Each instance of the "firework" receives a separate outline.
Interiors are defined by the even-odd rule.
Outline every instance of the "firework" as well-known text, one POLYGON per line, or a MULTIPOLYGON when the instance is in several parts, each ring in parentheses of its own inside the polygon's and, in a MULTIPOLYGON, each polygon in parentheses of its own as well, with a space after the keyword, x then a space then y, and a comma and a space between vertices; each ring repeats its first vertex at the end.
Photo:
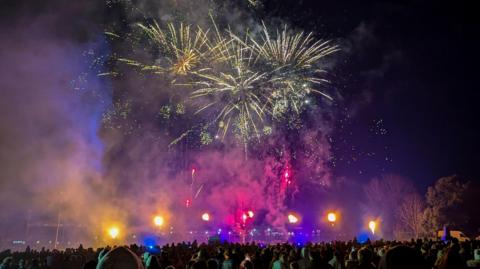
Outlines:
POLYGON ((321 75, 325 71, 317 67, 319 61, 324 57, 338 50, 337 46, 330 46, 328 41, 314 41, 312 34, 303 33, 289 34, 286 27, 281 33, 277 31, 276 38, 272 38, 264 24, 261 39, 257 40, 250 35, 243 39, 228 31, 228 39, 222 36, 215 25, 216 33, 214 45, 209 45, 211 53, 217 61, 226 64, 228 68, 223 68, 219 71, 209 69, 210 73, 197 73, 198 80, 194 83, 198 88, 192 92, 191 98, 210 97, 210 102, 206 102, 196 113, 212 108, 219 112, 215 116, 213 122, 218 122, 224 137, 229 128, 232 120, 236 125, 245 144, 250 137, 260 137, 260 125, 264 131, 270 127, 266 125, 268 119, 278 119, 292 110, 298 115, 305 106, 308 95, 312 93, 318 93, 329 99, 333 99, 322 91, 315 89, 316 85, 326 82, 321 75))
POLYGON ((169 23, 166 30, 162 29, 157 22, 149 25, 137 24, 141 30, 149 39, 162 56, 156 63, 151 65, 143 63, 133 59, 121 58, 119 60, 133 66, 141 68, 144 71, 150 71, 154 73, 161 74, 168 72, 178 75, 186 75, 199 66, 202 59, 205 55, 207 51, 207 32, 199 27, 193 30, 190 25, 185 25, 181 23, 177 26, 172 23, 169 23))
POLYGON ((270 97, 266 94, 261 85, 265 83, 266 74, 255 70, 253 64, 254 56, 254 52, 251 47, 247 46, 243 43, 232 39, 228 41, 224 39, 220 39, 216 45, 211 48, 215 50, 216 60, 221 63, 219 70, 211 68, 195 73, 197 77, 195 82, 192 84, 195 88, 191 94, 191 99, 196 99, 203 98, 204 104, 196 112, 196 114, 206 110, 214 110, 213 122, 218 124, 217 134, 220 133, 224 138, 232 124, 236 126, 245 143, 252 136, 259 137, 261 133, 259 128, 259 124, 263 124, 269 108, 268 104, 270 97))
POLYGON ((179 87, 190 88, 189 100, 196 107, 194 115, 203 114, 201 122, 179 136, 170 144, 175 144, 197 129, 201 129, 200 135, 202 144, 210 144, 213 140, 208 130, 213 126, 217 126, 215 137, 224 139, 231 129, 241 139, 247 153, 247 143, 252 138, 260 139, 261 134, 270 134, 272 129, 271 125, 276 121, 281 121, 288 115, 299 115, 305 108, 310 94, 319 94, 327 98, 332 99, 328 94, 318 89, 321 84, 327 82, 319 65, 323 58, 337 51, 338 47, 326 41, 315 41, 312 33, 306 34, 302 32, 291 34, 286 27, 272 36, 264 24, 261 34, 257 37, 247 34, 243 38, 230 31, 221 31, 212 19, 214 31, 204 30, 199 27, 194 30, 189 25, 169 23, 164 30, 156 22, 147 26, 139 23, 139 27, 159 52, 160 56, 153 65, 146 65, 136 60, 122 58, 121 61, 145 71, 152 71, 159 74, 172 73, 176 75, 183 75, 186 79, 181 83, 174 83, 179 87))
POLYGON ((244 70, 239 67, 233 74, 228 74, 221 72, 217 75, 209 74, 205 74, 199 75, 205 80, 195 83, 201 87, 192 93, 191 98, 196 98, 205 97, 211 101, 196 111, 197 114, 208 108, 218 104, 222 107, 214 118, 214 122, 219 121, 219 129, 223 130, 224 137, 232 121, 237 125, 243 137, 248 138, 253 127, 254 133, 257 137, 260 133, 257 127, 256 121, 263 121, 265 114, 265 106, 264 99, 261 92, 255 87, 255 83, 262 79, 263 74, 254 73, 249 70, 244 70))
POLYGON ((269 70, 271 86, 271 97, 273 101, 273 106, 272 110, 275 117, 288 112, 289 108, 298 114, 306 102, 305 101, 310 93, 317 93, 331 100, 332 98, 324 92, 313 88, 328 81, 321 76, 326 71, 318 67, 318 63, 325 57, 337 51, 339 46, 331 45, 329 41, 315 41, 312 33, 306 34, 302 32, 298 33, 290 34, 286 26, 281 33, 277 30, 275 38, 272 38, 267 28, 264 24, 260 42, 251 37, 253 48, 259 56, 256 60, 264 64, 269 70))

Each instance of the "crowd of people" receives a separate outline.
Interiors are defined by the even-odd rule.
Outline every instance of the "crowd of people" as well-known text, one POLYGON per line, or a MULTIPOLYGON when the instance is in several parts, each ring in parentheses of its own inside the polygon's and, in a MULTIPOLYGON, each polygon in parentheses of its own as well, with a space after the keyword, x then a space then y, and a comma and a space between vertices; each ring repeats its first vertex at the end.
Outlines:
POLYGON ((380 241, 360 243, 355 240, 345 242, 308 243, 303 246, 286 243, 282 244, 238 243, 189 243, 167 244, 163 246, 140 246, 136 245, 108 247, 96 249, 80 247, 61 250, 34 250, 27 247, 25 251, 19 252, 4 251, 0 253, 1 264, 0 269, 96 269, 253 269, 398 269, 432 269, 453 269, 480 268, 480 241, 459 242, 454 239, 449 241, 413 240, 407 242, 387 241, 380 241))

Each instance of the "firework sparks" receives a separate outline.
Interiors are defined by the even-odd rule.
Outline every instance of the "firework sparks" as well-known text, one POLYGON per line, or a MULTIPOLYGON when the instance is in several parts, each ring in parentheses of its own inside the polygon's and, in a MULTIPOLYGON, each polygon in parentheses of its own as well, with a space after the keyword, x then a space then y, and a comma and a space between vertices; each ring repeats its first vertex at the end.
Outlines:
POLYGON ((219 43, 213 47, 217 52, 217 60, 223 62, 222 70, 218 71, 214 69, 205 70, 201 73, 196 73, 198 80, 192 84, 196 88, 191 94, 191 99, 197 99, 202 98, 206 100, 205 104, 196 111, 196 114, 208 109, 217 111, 212 122, 218 123, 217 135, 219 132, 224 139, 232 124, 236 126, 245 145, 251 136, 259 138, 261 134, 260 124, 263 124, 268 113, 270 98, 263 90, 261 86, 266 78, 266 74, 253 70, 254 51, 243 43, 233 40, 227 42, 222 38, 219 43))
POLYGON ((317 93, 332 101, 332 97, 324 92, 313 88, 313 87, 326 82, 320 75, 326 72, 316 66, 325 57, 337 51, 339 46, 331 45, 329 41, 315 41, 312 33, 306 34, 302 32, 293 34, 290 34, 286 26, 281 33, 277 29, 276 38, 272 38, 267 28, 264 24, 260 43, 253 38, 251 40, 254 49, 258 55, 257 61, 264 62, 270 69, 272 87, 271 96, 274 101, 273 105, 274 116, 278 116, 287 112, 289 107, 298 114, 306 103, 305 101, 310 93, 317 93))
MULTIPOLYGON (((241 138, 247 154, 247 145, 251 138, 260 139, 261 134, 271 134, 271 125, 293 112, 297 115, 308 106, 307 98, 314 92, 332 100, 329 94, 317 89, 320 84, 326 82, 322 75, 326 71, 318 67, 323 58, 338 50, 338 46, 330 45, 329 41, 315 40, 312 33, 306 34, 302 32, 291 34, 286 27, 272 36, 265 25, 258 38, 248 34, 243 39, 230 31, 221 31, 212 19, 214 31, 204 30, 198 27, 194 31, 190 25, 168 23, 166 29, 161 28, 157 22, 147 25, 139 24, 140 28, 161 54, 154 65, 147 65, 135 60, 123 58, 119 60, 145 71, 152 71, 159 74, 171 73, 186 76, 187 82, 174 85, 190 88, 190 100, 196 107, 195 114, 202 114, 208 119, 199 125, 205 130, 201 134, 202 144, 210 144, 213 140, 206 130, 216 125, 217 129, 215 136, 224 139, 228 132, 233 132, 241 138)), ((173 141, 172 145, 186 137, 194 129, 190 129, 173 141)))
POLYGON ((298 113, 308 104, 305 100, 312 93, 318 93, 329 99, 333 99, 329 95, 313 87, 327 81, 318 75, 325 71, 315 66, 322 58, 338 50, 337 46, 330 46, 328 41, 315 41, 311 33, 307 35, 303 33, 289 34, 286 27, 280 34, 277 30, 277 38, 273 40, 264 24, 261 42, 250 36, 243 39, 228 31, 229 38, 223 38, 216 27, 216 45, 210 45, 210 50, 214 51, 215 59, 228 64, 227 70, 217 71, 210 69, 208 74, 197 73, 199 80, 194 83, 199 89, 194 90, 191 97, 196 98, 209 96, 213 101, 208 102, 199 109, 197 113, 213 107, 219 111, 215 117, 214 122, 218 121, 224 137, 233 118, 245 145, 251 136, 259 138, 261 133, 259 129, 260 123, 265 130, 267 119, 271 121, 291 111, 298 113), (219 110, 218 104, 222 106, 219 110))
POLYGON ((133 66, 141 68, 144 71, 151 71, 158 74, 162 74, 166 72, 170 72, 176 75, 186 75, 199 66, 202 59, 207 51, 207 32, 199 27, 194 31, 190 25, 184 25, 182 22, 177 28, 173 23, 169 23, 166 30, 162 29, 156 21, 152 24, 146 25, 142 24, 138 24, 138 26, 159 51, 162 55, 161 61, 152 65, 142 63, 132 59, 120 58, 119 60, 133 66))

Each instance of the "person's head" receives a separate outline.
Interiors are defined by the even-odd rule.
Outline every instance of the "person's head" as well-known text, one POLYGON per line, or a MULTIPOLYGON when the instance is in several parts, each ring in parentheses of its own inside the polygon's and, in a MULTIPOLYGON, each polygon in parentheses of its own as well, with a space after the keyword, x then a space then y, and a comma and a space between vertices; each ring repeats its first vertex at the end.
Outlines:
POLYGON ((198 260, 200 261, 196 261, 193 265, 192 268, 195 269, 207 269, 207 263, 203 260, 198 260))
POLYGON ((308 246, 306 246, 302 248, 301 253, 302 258, 309 259, 310 257, 310 251, 308 246))
POLYGON ((253 264, 250 260, 246 260, 242 262, 240 268, 241 269, 253 269, 253 264))
POLYGON ((225 250, 223 254, 225 259, 225 260, 229 260, 232 256, 232 252, 229 250, 225 250))
POLYGON ((186 269, 190 269, 193 268, 193 264, 196 262, 193 260, 189 260, 191 261, 188 261, 186 265, 186 269))
POLYGON ((385 254, 385 249, 382 247, 381 247, 377 250, 377 254, 379 257, 383 257, 385 254))
POLYGON ((459 253, 457 248, 453 247, 450 247, 446 249, 444 254, 439 264, 439 269, 450 269, 463 268, 464 266, 462 259, 459 253))
POLYGON ((83 267, 83 269, 95 269, 97 264, 98 263, 94 260, 89 260, 91 261, 86 262, 83 267))
POLYGON ((480 249, 475 249, 474 252, 474 259, 475 261, 479 261, 480 263, 480 249))
POLYGON ((295 262, 291 262, 290 264, 290 268, 288 269, 299 269, 299 264, 298 263, 294 261, 295 262))
POLYGON ((356 261, 357 259, 357 251, 353 250, 349 253, 348 260, 352 261, 356 261))
POLYGON ((150 255, 150 253, 146 251, 146 252, 143 253, 141 257, 142 257, 143 262, 146 264, 150 255))
POLYGON ((116 247, 109 251, 99 260, 97 265, 97 269, 144 269, 143 265, 140 259, 129 249, 125 247, 116 247))
POLYGON ((379 269, 403 269, 407 268, 412 269, 425 269, 426 267, 423 259, 420 254, 413 249, 407 246, 402 245, 398 245, 389 249, 382 258, 379 265, 379 269))
POLYGON ((214 259, 210 259, 207 261, 207 265, 208 269, 217 269, 218 267, 218 262, 214 259))
POLYGON ((317 261, 321 260, 321 254, 320 250, 316 249, 312 250, 310 253, 311 259, 317 261))
POLYGON ((106 247, 108 248, 105 248, 101 249, 101 250, 98 255, 98 260, 102 259, 108 252, 110 249, 111 248, 106 247))
POLYGON ((157 257, 153 255, 150 255, 145 263, 146 265, 146 269, 159 269, 161 268, 157 257))
POLYGON ((3 259, 2 264, 2 265, 6 265, 10 266, 12 263, 13 258, 11 257, 7 257, 3 259))
POLYGON ((285 262, 285 257, 286 255, 283 251, 281 254, 280 252, 279 259, 282 263, 285 262))
POLYGON ((439 260, 443 257, 445 252, 444 252, 445 250, 443 249, 441 249, 437 251, 437 255, 436 256, 437 260, 439 260))
POLYGON ((272 260, 275 261, 279 259, 279 253, 276 251, 274 251, 272 256, 272 260))
POLYGON ((197 253, 196 258, 199 259, 204 259, 205 257, 205 251, 202 249, 200 249, 197 253))
POLYGON ((373 254, 371 250, 370 249, 366 247, 363 247, 358 251, 357 255, 358 261, 360 264, 368 264, 372 262, 373 254))

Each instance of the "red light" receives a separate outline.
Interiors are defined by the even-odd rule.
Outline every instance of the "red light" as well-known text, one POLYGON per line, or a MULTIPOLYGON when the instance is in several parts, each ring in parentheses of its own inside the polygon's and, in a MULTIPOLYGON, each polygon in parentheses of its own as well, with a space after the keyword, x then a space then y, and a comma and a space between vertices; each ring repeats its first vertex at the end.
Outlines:
POLYGON ((185 205, 187 208, 190 207, 191 203, 190 199, 186 199, 185 201, 185 205))
POLYGON ((196 170, 195 168, 192 168, 191 173, 192 171, 192 175, 195 174, 196 170))

